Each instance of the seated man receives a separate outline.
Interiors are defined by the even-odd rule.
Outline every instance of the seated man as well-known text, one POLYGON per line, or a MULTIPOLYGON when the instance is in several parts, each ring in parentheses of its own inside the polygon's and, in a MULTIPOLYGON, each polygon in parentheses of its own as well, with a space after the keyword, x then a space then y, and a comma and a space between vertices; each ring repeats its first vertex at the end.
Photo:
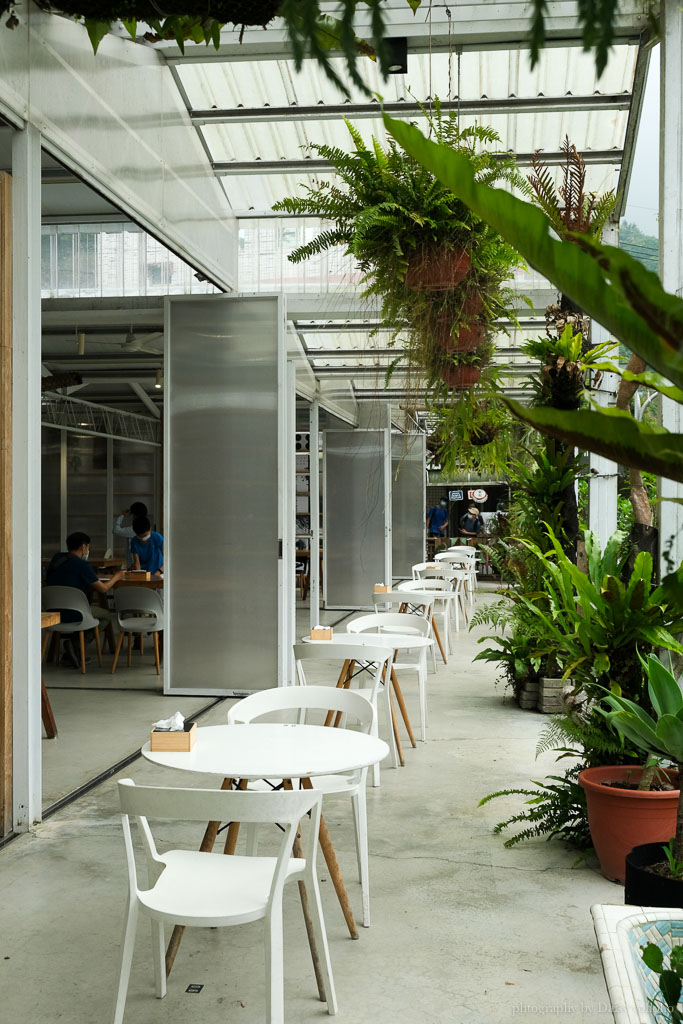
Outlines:
MULTIPOLYGON (((119 580, 123 578, 124 573, 120 571, 116 573, 106 582, 100 581, 88 561, 90 546, 90 537, 85 533, 78 531, 68 536, 66 543, 67 551, 56 554, 49 563, 46 573, 46 586, 72 587, 80 590, 89 597, 91 590, 100 593, 106 593, 119 580)), ((80 662, 69 637, 65 642, 65 662, 79 667, 80 662)), ((91 604, 91 611, 94 617, 110 622, 112 618, 110 611, 98 604, 91 604)), ((63 622, 77 622, 80 618, 77 612, 69 609, 60 610, 63 622)))
POLYGON ((149 519, 145 516, 138 516, 133 521, 132 527, 135 535, 131 542, 131 554, 133 558, 133 569, 139 570, 141 569, 150 572, 153 578, 158 578, 162 575, 164 559, 163 552, 163 536, 156 531, 152 531, 149 519))

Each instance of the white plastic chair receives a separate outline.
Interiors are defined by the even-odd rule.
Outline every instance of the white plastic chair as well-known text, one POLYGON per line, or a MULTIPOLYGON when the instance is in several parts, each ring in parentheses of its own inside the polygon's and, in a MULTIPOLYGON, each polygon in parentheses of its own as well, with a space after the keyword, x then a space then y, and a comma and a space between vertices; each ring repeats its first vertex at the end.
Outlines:
MULTIPOLYGON (((453 595, 450 581, 435 578, 407 581, 399 584, 397 589, 402 592, 424 595, 433 598, 435 602, 432 618, 432 628, 435 624, 435 615, 438 607, 442 616, 443 638, 442 644, 439 645, 444 663, 447 663, 449 653, 450 605, 453 595)), ((437 638, 433 628, 433 635, 437 638)))
MULTIPOLYGON (((466 602, 470 603, 467 591, 470 578, 470 567, 459 568, 449 563, 444 562, 437 568, 430 566, 418 571, 419 580, 446 580, 457 596, 452 602, 455 613, 456 632, 459 632, 459 610, 467 622, 468 610, 466 602)), ((450 602, 449 604, 449 623, 450 621, 450 602)))
POLYGON ((160 663, 158 633, 165 628, 165 619, 163 605, 157 591, 147 588, 130 586, 117 588, 114 593, 115 606, 120 630, 115 650, 111 674, 115 673, 125 633, 128 635, 128 668, 131 664, 133 634, 140 634, 142 644, 142 635, 153 632, 156 674, 160 675, 160 663))
MULTIPOLYGON (((347 662, 352 661, 371 672, 373 681, 370 686, 356 686, 355 691, 369 701, 375 711, 372 735, 378 735, 378 704, 380 692, 384 694, 384 702, 388 725, 389 744, 395 768, 400 767, 391 711, 388 671, 394 651, 386 647, 334 643, 330 644, 298 643, 293 646, 297 679, 299 685, 307 685, 304 669, 304 663, 317 663, 334 661, 343 666, 347 662)), ((372 785, 377 788, 380 784, 380 771, 379 764, 374 764, 372 772, 372 785)))
MULTIPOLYGON (((373 734, 376 715, 375 708, 362 694, 356 691, 327 686, 307 685, 274 688, 249 695, 230 708, 227 716, 229 724, 246 724, 275 712, 298 711, 297 721, 305 724, 307 710, 337 711, 346 727, 349 716, 357 720, 360 732, 373 734)), ((351 798, 359 876, 362 894, 363 926, 370 927, 369 863, 366 794, 367 767, 353 772, 314 777, 311 781, 315 790, 323 793, 324 797, 347 796, 351 798)), ((272 788, 269 783, 257 781, 248 783, 249 790, 272 788)))
POLYGON ((128 868, 129 892, 121 946, 120 968, 112 1024, 122 1024, 139 913, 149 917, 152 923, 154 967, 157 998, 164 998, 166 991, 164 924, 200 927, 227 927, 264 919, 266 952, 266 1024, 284 1024, 283 932, 282 903, 284 885, 291 880, 304 880, 310 894, 313 926, 319 951, 325 994, 330 1015, 336 1014, 337 1006, 316 870, 317 841, 322 795, 311 790, 258 793, 231 791, 137 786, 129 779, 119 781, 118 787, 128 868), (279 851, 275 858, 228 855, 175 849, 158 854, 147 817, 185 821, 239 821, 256 825, 277 823, 284 828, 279 851), (142 889, 138 883, 130 816, 135 816, 147 863, 148 885, 142 889), (291 856, 298 826, 310 810, 311 828, 306 859, 291 856))
POLYGON ((61 636, 78 633, 80 641, 81 668, 82 674, 86 675, 85 658, 85 639, 84 634, 86 630, 94 629, 99 667, 102 667, 102 655, 98 621, 92 614, 88 600, 84 592, 77 588, 58 586, 46 586, 41 590, 41 607, 43 611, 69 610, 77 613, 82 617, 77 622, 61 622, 44 630, 41 659, 44 660, 51 633, 57 635, 57 649, 54 657, 58 658, 61 636))
MULTIPOLYGON (((407 605, 407 611, 412 614, 421 614, 430 624, 430 635, 433 635, 432 620, 435 596, 423 593, 413 600, 407 597, 404 591, 394 590, 388 593, 372 594, 373 603, 377 612, 381 612, 387 609, 381 606, 390 605, 391 610, 398 610, 407 605)), ((435 645, 431 645, 430 652, 433 670, 436 671, 436 658, 435 645)))
MULTIPOLYGON (((430 637, 432 630, 430 621, 423 616, 405 612, 378 612, 373 615, 366 615, 347 623, 347 633, 392 633, 430 637)), ((410 661, 410 651, 402 650, 400 654, 401 661, 394 660, 392 667, 396 672, 407 671, 416 673, 418 684, 421 736, 422 741, 426 743, 426 730, 428 718, 426 692, 427 662, 426 656, 428 647, 424 646, 418 649, 415 659, 410 661)))
POLYGON ((461 546, 440 553, 435 556, 435 561, 443 562, 467 571, 468 575, 465 586, 471 609, 474 604, 474 593, 476 589, 478 556, 476 548, 461 546))

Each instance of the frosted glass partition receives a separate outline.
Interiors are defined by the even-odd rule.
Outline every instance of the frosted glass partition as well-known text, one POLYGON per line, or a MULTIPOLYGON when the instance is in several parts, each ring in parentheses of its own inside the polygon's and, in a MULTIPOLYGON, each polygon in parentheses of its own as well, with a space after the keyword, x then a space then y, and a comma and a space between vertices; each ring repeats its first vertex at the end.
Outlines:
POLYGON ((389 487, 388 430, 330 430, 324 432, 324 478, 325 494, 323 523, 324 541, 323 546, 324 566, 323 573, 325 606, 329 608, 372 608, 371 594, 375 583, 391 580, 391 550, 386 543, 391 529, 390 513, 391 505, 389 487))
POLYGON ((392 436, 392 569, 394 578, 411 579, 413 565, 424 560, 425 546, 425 487, 426 483, 425 468, 425 435, 420 432, 392 436))
POLYGON ((274 296, 240 298, 206 296, 167 299, 167 348, 165 370, 166 442, 166 602, 168 617, 165 692, 223 694, 264 689, 278 685, 280 561, 278 439, 285 375, 282 303, 274 296))

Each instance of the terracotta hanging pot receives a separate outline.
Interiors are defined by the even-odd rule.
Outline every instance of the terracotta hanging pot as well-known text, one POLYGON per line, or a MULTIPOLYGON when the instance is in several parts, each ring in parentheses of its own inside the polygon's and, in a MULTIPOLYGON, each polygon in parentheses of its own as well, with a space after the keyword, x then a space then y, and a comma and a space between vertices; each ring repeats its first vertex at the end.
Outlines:
POLYGON ((416 291, 428 290, 441 291, 453 289, 462 281, 470 269, 471 261, 467 252, 463 248, 457 247, 452 249, 444 248, 416 252, 410 259, 405 279, 406 288, 416 291))
POLYGON ((449 352, 453 351, 466 353, 474 351, 484 339, 485 333, 485 328, 483 324, 474 322, 460 328, 459 332, 456 337, 451 335, 452 320, 447 314, 437 317, 433 334, 433 338, 442 349, 449 352))
MULTIPOLYGON (((637 766, 600 766, 586 769, 579 774, 578 780, 586 795, 587 813, 591 836, 600 864, 601 873, 609 879, 623 883, 625 878, 626 856, 638 844, 658 842, 666 843, 675 832, 679 790, 642 791, 622 787, 638 783, 643 769, 637 766)), ((665 771, 672 784, 678 784, 677 771, 665 771)))
POLYGON ((441 372, 444 382, 451 388, 465 388, 474 386, 479 380, 481 376, 481 368, 474 366, 461 365, 459 366, 445 366, 441 372))

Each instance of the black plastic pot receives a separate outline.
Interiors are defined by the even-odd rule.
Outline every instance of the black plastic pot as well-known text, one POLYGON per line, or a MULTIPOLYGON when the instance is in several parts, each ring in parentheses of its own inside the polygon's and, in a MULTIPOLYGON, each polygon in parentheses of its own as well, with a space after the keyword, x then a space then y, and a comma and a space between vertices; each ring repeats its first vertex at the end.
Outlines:
POLYGON ((666 861, 661 841, 637 846, 626 856, 624 903, 628 905, 674 908, 683 906, 683 880, 676 880, 653 873, 645 869, 651 865, 666 861))

